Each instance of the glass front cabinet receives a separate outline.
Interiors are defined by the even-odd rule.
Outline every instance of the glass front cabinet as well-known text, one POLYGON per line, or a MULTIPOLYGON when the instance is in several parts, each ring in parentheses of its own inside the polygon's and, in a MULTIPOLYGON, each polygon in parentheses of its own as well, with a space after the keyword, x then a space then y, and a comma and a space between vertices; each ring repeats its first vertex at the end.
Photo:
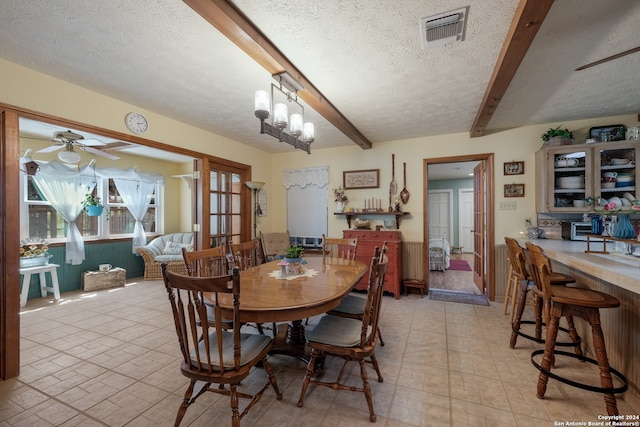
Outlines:
POLYGON ((617 197, 625 207, 630 200, 640 198, 636 191, 640 186, 636 172, 636 160, 639 153, 640 143, 633 141, 631 142, 613 142, 544 147, 536 153, 536 203, 538 212, 589 212, 591 207, 585 200, 591 198, 603 205, 617 197))

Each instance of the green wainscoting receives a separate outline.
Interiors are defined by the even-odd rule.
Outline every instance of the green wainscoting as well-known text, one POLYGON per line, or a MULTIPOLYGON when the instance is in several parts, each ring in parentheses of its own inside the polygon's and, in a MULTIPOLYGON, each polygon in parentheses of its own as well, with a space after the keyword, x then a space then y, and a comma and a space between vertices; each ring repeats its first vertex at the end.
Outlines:
MULTIPOLYGON (((126 279, 140 277, 143 281, 144 269, 144 264, 142 257, 132 254, 132 240, 120 240, 111 242, 99 242, 95 243, 85 242, 85 261, 78 265, 65 264, 65 245, 50 247, 49 252, 53 255, 49 263, 61 265, 57 270, 60 291, 63 299, 64 292, 82 290, 82 273, 88 271, 97 271, 99 264, 110 264, 114 267, 120 267, 126 269, 126 279)), ((32 275, 28 299, 41 298, 39 276, 32 275)), ((49 274, 47 273, 47 284, 51 286, 49 274)), ((20 287, 22 284, 22 276, 20 276, 20 287)))

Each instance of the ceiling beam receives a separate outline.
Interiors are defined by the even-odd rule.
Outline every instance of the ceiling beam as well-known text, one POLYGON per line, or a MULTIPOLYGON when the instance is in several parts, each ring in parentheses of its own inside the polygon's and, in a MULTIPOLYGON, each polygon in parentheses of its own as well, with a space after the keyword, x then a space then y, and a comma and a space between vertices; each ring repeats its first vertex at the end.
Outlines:
POLYGON ((295 66, 246 16, 227 0, 184 0, 184 2, 230 40, 239 47, 272 75, 281 72, 285 71, 292 75, 304 89, 298 92, 298 96, 339 130, 363 149, 370 149, 373 145, 295 66))
POLYGON ((544 20, 554 0, 521 0, 518 6, 492 75, 470 132, 470 138, 482 136, 490 120, 497 108, 544 20))

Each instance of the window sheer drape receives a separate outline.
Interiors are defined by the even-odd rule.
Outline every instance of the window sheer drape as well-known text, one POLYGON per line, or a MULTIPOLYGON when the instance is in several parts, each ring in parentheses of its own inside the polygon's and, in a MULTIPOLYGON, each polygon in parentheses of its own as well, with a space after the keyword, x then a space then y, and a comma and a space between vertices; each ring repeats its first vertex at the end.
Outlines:
POLYGON ((146 213, 155 189, 156 183, 162 179, 161 175, 147 173, 138 171, 134 168, 123 170, 110 168, 100 170, 100 174, 113 179, 119 194, 122 198, 123 202, 135 220, 132 243, 132 253, 137 255, 137 247, 146 245, 146 235, 142 221, 146 213))
POLYGON ((80 168, 71 167, 54 160, 47 163, 38 163, 39 168, 33 179, 41 193, 56 211, 64 218, 68 228, 65 252, 66 256, 65 263, 73 265, 80 265, 85 259, 84 241, 75 221, 83 209, 82 203, 87 193, 92 193, 96 185, 95 174, 85 166, 80 168))

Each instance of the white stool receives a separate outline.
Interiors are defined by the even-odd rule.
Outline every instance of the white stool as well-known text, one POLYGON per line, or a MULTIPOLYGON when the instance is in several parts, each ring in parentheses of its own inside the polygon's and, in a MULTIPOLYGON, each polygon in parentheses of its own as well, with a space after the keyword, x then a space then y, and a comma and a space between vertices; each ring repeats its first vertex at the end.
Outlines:
POLYGON ((20 300, 20 307, 25 307, 27 300, 30 285, 31 275, 38 273, 40 278, 41 293, 42 297, 46 297, 48 292, 48 291, 53 293, 56 300, 60 300, 60 294, 57 273, 57 268, 60 266, 56 264, 49 264, 45 265, 32 267, 20 268, 20 274, 24 276, 23 279, 20 300), (46 283, 46 272, 49 272, 51 276, 52 286, 47 288, 46 283))

